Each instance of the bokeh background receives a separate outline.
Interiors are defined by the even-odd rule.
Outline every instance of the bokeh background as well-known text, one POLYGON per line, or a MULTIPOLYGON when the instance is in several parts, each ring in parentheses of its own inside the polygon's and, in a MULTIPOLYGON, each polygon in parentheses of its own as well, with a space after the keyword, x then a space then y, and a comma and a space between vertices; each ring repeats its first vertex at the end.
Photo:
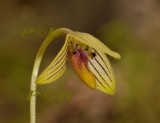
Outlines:
MULTIPOLYGON (((46 1, 40 0, 1 0, 0 3, 0 123, 29 123, 29 103, 26 99, 29 92, 31 73, 35 57, 39 47, 46 36, 50 29, 62 27, 65 27, 83 32, 87 32, 97 37, 113 50, 121 54, 122 58, 121 60, 114 59, 108 56, 114 70, 117 81, 117 90, 114 96, 107 95, 97 90, 93 91, 84 85, 78 78, 69 64, 68 65, 67 70, 61 78, 52 84, 46 85, 38 85, 38 91, 42 94, 37 97, 37 123, 160 123, 160 0, 84 0, 50 0, 46 1), (23 33, 25 29, 31 30, 25 33, 23 33)), ((47 66, 59 51, 64 42, 64 36, 52 42, 45 54, 40 70, 41 71, 47 66)))

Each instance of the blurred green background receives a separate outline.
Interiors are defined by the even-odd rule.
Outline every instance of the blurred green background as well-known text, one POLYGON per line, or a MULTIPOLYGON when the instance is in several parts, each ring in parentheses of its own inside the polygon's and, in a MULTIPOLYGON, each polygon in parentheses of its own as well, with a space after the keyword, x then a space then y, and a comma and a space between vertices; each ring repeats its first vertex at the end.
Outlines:
MULTIPOLYGON (((117 80, 117 93, 113 96, 107 95, 98 91, 92 91, 81 82, 76 75, 70 65, 68 65, 67 70, 61 78, 52 84, 42 86, 38 85, 38 90, 41 94, 41 96, 37 96, 37 123, 160 123, 160 35, 160 1, 156 0, 99 0, 50 0, 46 1, 40 0, 1 0, 0 3, 0 84, 0 123, 29 123, 29 101, 26 101, 30 86, 30 81, 31 73, 35 57, 39 47, 50 29, 54 28, 65 27, 75 30, 89 33, 97 37, 113 50, 121 54, 122 58, 120 61, 109 57, 117 80), (24 29, 32 29, 33 32, 23 34, 24 29), (59 97, 65 93, 66 95, 61 99, 59 97), (72 91, 72 94, 67 93, 72 91), (66 99, 67 96, 71 98, 66 99)), ((64 36, 52 42, 45 54, 40 71, 42 71, 50 62, 55 56, 60 49, 64 41, 64 36)))

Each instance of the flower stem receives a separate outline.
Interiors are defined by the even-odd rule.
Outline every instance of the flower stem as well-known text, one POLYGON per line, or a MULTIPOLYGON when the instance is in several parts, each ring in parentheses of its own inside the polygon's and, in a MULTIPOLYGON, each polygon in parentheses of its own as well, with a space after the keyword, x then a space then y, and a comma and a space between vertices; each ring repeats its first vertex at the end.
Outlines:
POLYGON ((36 123, 36 81, 38 74, 39 69, 42 58, 46 49, 51 42, 57 37, 62 36, 60 35, 65 35, 73 31, 69 30, 71 29, 64 28, 61 28, 57 29, 49 34, 43 42, 39 49, 37 54, 35 60, 32 72, 31 81, 30 90, 32 93, 30 100, 30 123, 36 123))

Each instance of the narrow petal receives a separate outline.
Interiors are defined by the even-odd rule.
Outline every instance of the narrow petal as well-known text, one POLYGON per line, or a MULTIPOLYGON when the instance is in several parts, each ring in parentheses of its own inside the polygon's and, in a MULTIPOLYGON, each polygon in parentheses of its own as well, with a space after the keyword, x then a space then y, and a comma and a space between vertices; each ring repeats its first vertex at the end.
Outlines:
POLYGON ((104 53, 96 51, 95 49, 94 52, 94 56, 93 58, 89 58, 88 64, 89 62, 89 68, 94 75, 96 79, 97 87, 97 89, 105 93, 110 94, 111 94, 111 95, 115 93, 116 88, 116 84, 115 77, 112 70, 110 63, 108 59, 104 53))
POLYGON ((36 83, 41 84, 47 84, 52 82, 58 79, 64 72, 66 68, 66 67, 65 63, 66 65, 67 48, 67 40, 66 40, 61 50, 60 51, 51 63, 39 76, 36 81, 36 83))
POLYGON ((121 58, 119 54, 111 50, 106 46, 98 39, 87 33, 77 32, 72 32, 70 33, 66 36, 71 37, 74 39, 74 40, 82 43, 89 46, 90 47, 91 47, 97 50, 98 51, 100 51, 109 55, 115 58, 119 59, 121 58))

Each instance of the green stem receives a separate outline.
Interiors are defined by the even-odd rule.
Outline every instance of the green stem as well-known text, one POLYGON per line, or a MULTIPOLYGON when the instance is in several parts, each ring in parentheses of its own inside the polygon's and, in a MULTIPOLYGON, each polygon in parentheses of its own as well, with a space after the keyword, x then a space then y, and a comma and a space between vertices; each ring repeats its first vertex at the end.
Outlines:
POLYGON ((46 49, 51 42, 57 37, 62 36, 60 35, 65 35, 73 31, 69 30, 71 29, 64 28, 61 28, 57 29, 51 33, 49 35, 43 42, 39 49, 37 54, 35 60, 32 72, 31 81, 30 90, 32 93, 30 100, 30 123, 36 123, 36 84, 35 82, 37 78, 40 65, 42 58, 46 49))

